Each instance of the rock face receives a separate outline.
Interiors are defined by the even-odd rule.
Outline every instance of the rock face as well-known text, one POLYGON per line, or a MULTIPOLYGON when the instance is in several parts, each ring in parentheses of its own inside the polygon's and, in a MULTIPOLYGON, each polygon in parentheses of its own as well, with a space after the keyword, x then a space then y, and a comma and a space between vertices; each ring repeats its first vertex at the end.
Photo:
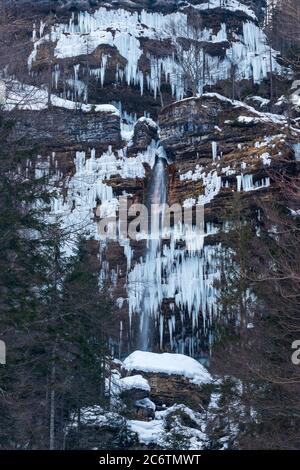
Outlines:
POLYGON ((133 144, 131 148, 132 151, 146 150, 149 145, 151 144, 152 140, 158 140, 158 126, 153 120, 142 117, 137 122, 134 127, 133 144))
POLYGON ((169 156, 175 161, 194 159, 199 160, 203 158, 212 159, 212 142, 216 142, 218 146, 219 155, 225 155, 236 149, 238 144, 250 142, 264 135, 271 135, 286 125, 284 118, 277 117, 277 119, 260 114, 254 108, 248 107, 240 102, 232 101, 214 93, 208 93, 199 98, 190 98, 172 104, 163 109, 159 116, 161 141, 169 156))
POLYGON ((16 123, 13 134, 13 138, 22 139, 29 139, 32 144, 40 144, 45 147, 55 150, 76 145, 82 147, 87 146, 102 147, 104 151, 110 145, 119 146, 121 142, 120 123, 120 119, 117 113, 109 112, 88 112, 76 111, 54 107, 48 109, 39 111, 22 110, 15 112, 15 117, 16 123))
MULTIPOLYGON (((159 0, 152 2, 145 0, 121 0, 112 2, 80 0, 59 1, 43 0, 36 2, 23 0, 7 2, 8 8, 12 8, 11 26, 9 33, 14 44, 14 54, 17 58, 18 68, 11 64, 11 70, 20 81, 26 77, 26 83, 36 83, 36 76, 41 85, 48 86, 51 74, 53 91, 61 96, 81 101, 108 103, 112 101, 120 102, 127 113, 143 116, 145 111, 155 118, 161 106, 181 98, 190 91, 183 79, 184 71, 176 59, 176 36, 184 38, 187 55, 193 40, 186 31, 195 24, 201 25, 196 39, 203 49, 203 72, 199 90, 219 83, 222 92, 230 85, 232 64, 233 60, 238 70, 237 76, 242 76, 241 91, 245 90, 252 80, 257 84, 267 77, 270 70, 269 51, 264 33, 257 25, 265 4, 264 0, 254 3, 246 0, 242 2, 230 1, 220 4, 219 0, 207 2, 196 0, 192 2, 171 0, 159 0), (173 21, 179 29, 175 34, 169 31, 173 21), (24 45, 24 30, 29 40, 24 45), (13 22, 13 15, 17 15, 19 22, 13 22)), ((274 50, 273 73, 281 73, 281 68, 275 59, 277 54, 274 50)))
MULTIPOLYGON (((287 120, 282 116, 261 112, 250 106, 237 101, 232 101, 214 93, 208 93, 199 98, 192 98, 180 101, 166 107, 160 114, 160 138, 169 158, 174 162, 169 171, 169 204, 178 203, 184 204, 184 200, 199 201, 205 204, 205 213, 208 221, 212 216, 216 223, 219 217, 230 213, 233 193, 239 192, 242 198, 264 197, 264 191, 272 191, 275 187, 270 188, 270 170, 294 172, 293 151, 286 138, 282 138, 282 132, 289 133, 287 120), (241 187, 240 182, 248 179, 250 186, 241 187), (252 193, 257 189, 262 189, 258 192, 252 193)), ((297 128, 297 120, 293 125, 297 128)), ((292 133, 288 139, 293 139, 292 133)))
POLYGON ((143 374, 148 381, 151 387, 150 398, 160 410, 164 407, 169 407, 176 403, 183 403, 187 406, 199 412, 202 406, 207 406, 209 400, 210 392, 209 387, 202 387, 192 384, 185 378, 179 375, 173 375, 154 373, 144 373, 143 374))

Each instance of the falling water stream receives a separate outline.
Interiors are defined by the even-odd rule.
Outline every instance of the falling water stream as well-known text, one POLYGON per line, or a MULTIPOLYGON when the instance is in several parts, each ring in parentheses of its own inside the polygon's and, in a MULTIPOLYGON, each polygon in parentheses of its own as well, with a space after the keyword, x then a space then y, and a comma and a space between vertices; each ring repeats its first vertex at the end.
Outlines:
POLYGON ((147 350, 151 349, 151 319, 146 305, 150 303, 153 293, 160 291, 158 284, 162 283, 161 274, 161 265, 158 261, 161 254, 163 221, 163 206, 167 200, 167 190, 166 161, 162 158, 157 158, 153 171, 147 198, 147 205, 149 217, 149 236, 147 244, 146 258, 145 263, 151 267, 148 271, 145 281, 143 301, 140 324, 140 336, 139 345, 141 350, 147 350))
POLYGON ((295 154, 295 157, 296 161, 300 161, 300 143, 295 143, 297 144, 293 144, 292 146, 294 150, 295 154))

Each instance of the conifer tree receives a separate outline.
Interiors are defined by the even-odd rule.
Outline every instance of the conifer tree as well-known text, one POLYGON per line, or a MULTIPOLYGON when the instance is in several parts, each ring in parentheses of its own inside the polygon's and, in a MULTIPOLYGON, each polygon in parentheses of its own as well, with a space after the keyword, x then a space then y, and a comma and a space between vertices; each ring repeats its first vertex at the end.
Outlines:
POLYGON ((27 142, 16 141, 12 136, 13 123, 1 114, 0 131, 0 245, 1 254, 0 267, 1 320, 0 339, 5 341, 7 349, 7 365, 0 366, 1 382, 0 408, 4 421, 0 431, 0 446, 5 449, 11 448, 32 449, 63 449, 66 427, 75 411, 80 416, 81 407, 103 403, 105 399, 105 379, 109 371, 109 330, 112 320, 110 299, 106 288, 99 285, 99 267, 96 254, 97 247, 82 240, 78 240, 78 248, 74 247, 74 256, 66 256, 66 242, 74 227, 63 229, 59 221, 49 217, 48 206, 50 199, 57 196, 49 184, 48 176, 39 178, 34 168, 36 149, 31 149, 27 142))

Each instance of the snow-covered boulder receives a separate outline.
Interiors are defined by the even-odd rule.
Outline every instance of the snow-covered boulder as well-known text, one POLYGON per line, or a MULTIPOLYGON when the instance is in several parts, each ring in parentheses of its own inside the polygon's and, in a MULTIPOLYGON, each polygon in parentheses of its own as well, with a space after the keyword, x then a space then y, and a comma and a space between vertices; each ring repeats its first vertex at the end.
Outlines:
POLYGON ((162 374, 165 375, 175 375, 182 376, 190 380, 190 382, 198 385, 210 383, 212 380, 210 373, 197 361, 191 357, 180 354, 163 353, 161 354, 142 351, 136 351, 125 359, 123 366, 127 371, 139 371, 162 374))
POLYGON ((145 398, 141 400, 135 400, 134 405, 137 417, 139 417, 139 419, 146 420, 146 421, 151 420, 155 417, 155 413, 156 407, 155 403, 148 398, 145 398))
POLYGON ((152 421, 148 422, 137 420, 129 420, 128 425, 131 430, 136 433, 140 443, 149 446, 153 446, 164 449, 173 449, 180 445, 181 450, 201 450, 206 447, 207 439, 205 424, 205 415, 196 412, 184 405, 174 405, 169 408, 155 413, 155 417, 152 421))
POLYGON ((128 402, 129 401, 134 407, 134 403, 139 400, 142 400, 149 397, 150 389, 149 381, 140 375, 134 375, 122 378, 119 383, 120 385, 121 396, 128 402))
POLYGON ((145 392, 150 392, 150 386, 147 380, 140 375, 133 375, 135 376, 124 377, 121 381, 121 386, 123 391, 128 391, 133 389, 137 389, 147 391, 145 392))
POLYGON ((210 374, 199 362, 192 358, 184 355, 165 353, 161 354, 142 351, 136 351, 124 360, 123 369, 127 374, 134 374, 138 372, 148 379, 151 389, 150 394, 150 398, 158 407, 169 406, 175 403, 185 403, 197 409, 208 399, 208 389, 207 385, 211 384, 212 378, 210 374))

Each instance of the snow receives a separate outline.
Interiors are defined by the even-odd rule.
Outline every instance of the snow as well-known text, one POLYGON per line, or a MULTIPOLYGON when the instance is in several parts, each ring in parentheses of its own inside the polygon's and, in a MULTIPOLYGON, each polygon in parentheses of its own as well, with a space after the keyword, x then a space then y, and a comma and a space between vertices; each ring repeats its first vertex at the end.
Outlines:
POLYGON ((188 446, 189 450, 199 450, 203 449, 207 441, 207 436, 205 432, 205 421, 202 415, 182 404, 176 404, 164 410, 156 412, 154 420, 148 422, 136 420, 129 420, 128 424, 131 431, 136 432, 140 442, 147 445, 152 444, 157 444, 160 448, 169 449, 172 444, 172 439, 178 435, 183 435, 188 446), (192 427, 185 426, 181 421, 180 417, 182 414, 186 415, 193 423, 192 427), (167 420, 172 414, 174 418, 171 425, 167 420))
POLYGON ((240 116, 239 118, 240 122, 250 122, 255 119, 257 122, 260 121, 266 123, 271 123, 283 126, 287 124, 287 120, 286 120, 285 116, 271 113, 267 113, 261 112, 243 102, 236 100, 232 100, 220 94, 211 92, 207 92, 202 95, 203 97, 214 98, 227 102, 231 104, 236 108, 243 108, 255 116, 240 116))
POLYGON ((206 176, 205 172, 202 177, 204 187, 205 191, 204 195, 200 195, 198 199, 198 204, 203 204, 201 205, 209 204, 220 191, 221 187, 221 181, 222 181, 220 176, 218 176, 217 171, 212 171, 207 174, 206 176))
POLYGON ((258 122, 257 118, 252 117, 248 116, 239 116, 238 118, 238 122, 246 124, 249 124, 254 123, 254 124, 258 122))
POLYGON ((271 157, 269 153, 268 152, 264 152, 260 157, 264 165, 269 166, 271 165, 271 157))
MULTIPOLYGON (((204 194, 200 194, 195 204, 202 205, 209 204, 219 193, 221 189, 222 185, 222 178, 218 174, 218 172, 214 169, 206 173, 203 168, 197 165, 193 173, 191 170, 186 173, 180 175, 180 180, 192 180, 194 181, 201 180, 204 188, 204 194)), ((213 161, 215 161, 217 153, 217 148, 216 143, 213 143, 213 161)), ((184 202, 189 205, 194 200, 190 198, 184 202)))
POLYGON ((252 9, 251 9, 237 0, 210 0, 206 3, 201 3, 200 5, 196 5, 195 8, 202 10, 208 10, 212 9, 219 8, 225 9, 233 12, 237 11, 241 11, 245 13, 250 17, 255 20, 256 16, 252 9))
POLYGON ((142 117, 138 119, 138 123, 139 122, 145 123, 154 130, 158 130, 158 126, 156 122, 150 118, 144 117, 142 117))
POLYGON ((201 364, 191 357, 180 354, 163 353, 161 354, 142 351, 135 351, 124 360, 123 366, 126 370, 130 371, 134 370, 146 372, 170 375, 180 375, 188 379, 193 383, 198 385, 210 383, 213 379, 209 373, 201 364))
MULTIPOLYGON (((49 108, 48 107, 48 90, 14 81, 9 83, 5 105, 5 109, 10 111, 15 108, 26 110, 33 110, 37 111, 49 108)), ((109 104, 96 105, 79 103, 61 98, 51 93, 50 98, 50 102, 52 106, 59 107, 71 110, 80 110, 84 112, 89 112, 93 111, 96 112, 111 113, 119 116, 119 112, 116 107, 109 104)))
POLYGON ((194 198, 188 198, 184 200, 183 205, 184 208, 190 208, 196 205, 196 199, 194 198))
POLYGON ((125 377, 120 380, 121 387, 123 391, 127 391, 129 390, 136 389, 143 390, 147 392, 150 392, 150 386, 148 382, 145 378, 140 375, 135 375, 133 376, 125 377))
POLYGON ((136 406, 142 408, 151 409, 149 410, 155 411, 156 407, 156 406, 153 401, 152 402, 149 398, 145 398, 143 399, 137 400, 135 403, 136 406))
MULTIPOLYGON (((80 423, 85 425, 96 426, 100 427, 110 425, 115 421, 120 419, 120 415, 116 413, 112 412, 106 412, 102 407, 98 405, 93 405, 95 406, 84 407, 80 409, 80 423)), ((77 426, 78 424, 78 415, 77 413, 73 415, 75 416, 71 416, 71 420, 70 427, 77 426)))
POLYGON ((291 214, 293 217, 297 217, 300 216, 300 210, 297 210, 289 209, 291 214))
POLYGON ((175 404, 170 407, 163 410, 157 411, 155 414, 155 418, 158 419, 165 419, 171 414, 175 412, 182 412, 186 414, 190 419, 195 424, 200 427, 203 425, 203 418, 201 414, 193 410, 187 406, 183 404, 175 404))
MULTIPOLYGON (((150 391, 150 386, 147 380, 141 375, 135 375, 122 378, 120 373, 118 369, 113 369, 111 373, 111 378, 106 378, 106 383, 105 385, 107 394, 110 393, 112 398, 111 399, 117 406, 120 405, 119 396, 124 392, 129 392, 132 390, 140 390, 145 392, 145 397, 150 391)), ((124 365, 120 360, 119 365, 124 365)))
POLYGON ((161 420, 144 421, 134 420, 129 420, 128 423, 129 427, 132 431, 137 433, 139 441, 144 444, 148 445, 152 443, 156 443, 159 438, 164 432, 164 422, 161 420))

